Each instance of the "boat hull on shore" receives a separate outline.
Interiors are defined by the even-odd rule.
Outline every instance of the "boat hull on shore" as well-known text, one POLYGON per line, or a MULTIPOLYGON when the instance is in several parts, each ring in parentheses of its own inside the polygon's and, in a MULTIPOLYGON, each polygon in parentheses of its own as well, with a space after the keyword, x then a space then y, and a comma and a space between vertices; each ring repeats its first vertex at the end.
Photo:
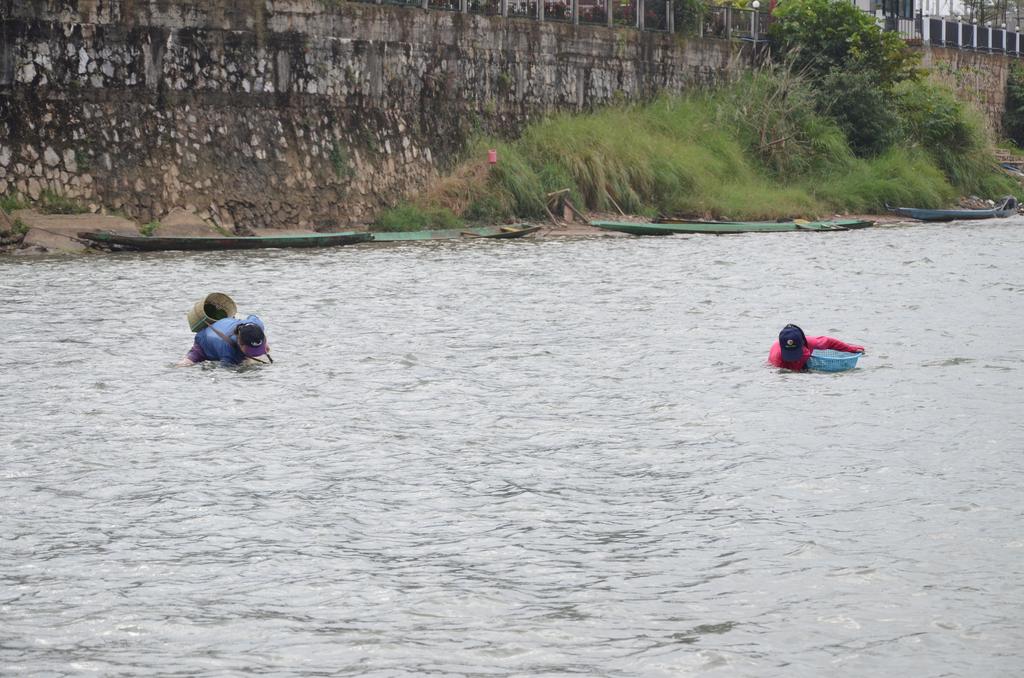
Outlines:
POLYGON ((93 246, 113 250, 138 251, 203 251, 242 250, 272 248, 306 248, 331 247, 370 242, 398 242, 440 240, 455 240, 469 238, 492 238, 503 239, 520 238, 539 231, 542 227, 526 224, 513 226, 489 226, 454 229, 395 232, 355 232, 237 237, 172 237, 129 235, 105 231, 78 232, 78 237, 93 246))
POLYGON ((922 221, 943 222, 963 220, 973 220, 997 218, 1005 218, 1017 214, 1019 207, 1017 200, 1012 197, 1006 197, 1000 205, 989 209, 950 209, 946 210, 902 207, 887 207, 892 212, 913 219, 922 221))
POLYGON ((541 226, 531 226, 527 224, 522 224, 515 226, 492 226, 470 227, 457 229, 381 232, 372 232, 374 242, 400 242, 438 240, 453 240, 465 238, 516 238, 525 236, 540 230, 541 226))
POLYGON ((498 231, 481 233, 474 230, 466 230, 462 231, 462 237, 501 239, 513 239, 526 236, 540 230, 542 226, 532 226, 528 224, 524 224, 517 226, 508 226, 498 227, 498 231))
POLYGON ((733 234, 759 232, 822 231, 842 231, 872 226, 875 222, 864 220, 833 220, 829 221, 751 222, 708 222, 648 223, 615 222, 607 221, 592 221, 591 225, 601 229, 617 231, 631 234, 653 236, 683 234, 733 234))
POLYGON ((371 241, 372 234, 356 232, 240 237, 197 237, 124 235, 106 231, 97 232, 79 232, 78 237, 96 246, 109 249, 135 251, 205 251, 244 250, 274 248, 312 248, 341 246, 371 241))

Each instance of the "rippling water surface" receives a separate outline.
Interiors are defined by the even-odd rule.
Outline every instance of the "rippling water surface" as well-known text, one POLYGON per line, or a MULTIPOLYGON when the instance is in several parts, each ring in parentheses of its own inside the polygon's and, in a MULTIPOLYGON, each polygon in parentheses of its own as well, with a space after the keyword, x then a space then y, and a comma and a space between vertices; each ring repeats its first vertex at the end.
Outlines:
POLYGON ((1024 672, 1024 479, 1021 468, 1024 439, 1024 223, 1011 220, 823 234, 553 239, 359 246, 330 250, 0 259, 0 414, 0 674, 360 675, 821 676, 1010 676, 1024 672), (276 363, 263 369, 173 368, 191 343, 184 312, 209 291, 223 291, 266 321, 276 363), (841 374, 784 374, 763 364, 773 338, 787 321, 869 347, 857 370, 841 374))

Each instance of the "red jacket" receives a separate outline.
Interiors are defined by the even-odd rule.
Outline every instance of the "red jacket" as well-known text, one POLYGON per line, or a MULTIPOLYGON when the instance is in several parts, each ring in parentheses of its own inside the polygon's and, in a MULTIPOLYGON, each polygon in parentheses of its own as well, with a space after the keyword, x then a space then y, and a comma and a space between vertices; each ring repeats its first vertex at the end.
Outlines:
POLYGON ((782 361, 781 348, 777 339, 770 349, 768 361, 773 366, 796 371, 803 370, 812 351, 816 349, 831 349, 848 352, 864 352, 864 346, 848 344, 832 337, 824 336, 806 337, 807 343, 804 348, 802 357, 796 361, 782 361))

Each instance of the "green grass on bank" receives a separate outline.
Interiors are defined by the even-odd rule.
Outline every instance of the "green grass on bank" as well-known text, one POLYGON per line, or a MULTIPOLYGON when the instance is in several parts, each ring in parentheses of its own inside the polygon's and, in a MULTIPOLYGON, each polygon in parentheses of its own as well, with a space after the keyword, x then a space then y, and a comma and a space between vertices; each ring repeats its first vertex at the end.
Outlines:
POLYGON ((371 226, 370 231, 381 232, 435 230, 457 229, 463 225, 463 221, 457 217, 449 208, 423 208, 412 205, 403 205, 383 212, 371 226))
POLYGON ((5 213, 9 214, 16 210, 22 209, 28 206, 28 204, 19 194, 4 194, 0 196, 0 207, 5 213))
POLYGON ((16 210, 34 207, 44 214, 81 214, 90 211, 85 206, 75 200, 64 197, 51 190, 44 190, 35 203, 30 202, 22 195, 15 193, 0 195, 0 209, 9 214, 16 210))
POLYGON ((88 209, 78 201, 61 195, 51 190, 44 190, 41 195, 37 205, 39 210, 46 214, 80 214, 87 213, 88 209))
POLYGON ((950 184, 941 170, 920 150, 897 148, 871 160, 855 160, 846 166, 825 172, 819 177, 808 177, 802 180, 806 192, 814 194, 834 212, 869 214, 884 213, 886 205, 939 208, 954 203, 959 194, 950 184))
POLYGON ((652 216, 658 213, 747 220, 822 216, 837 213, 882 213, 886 204, 940 207, 952 205, 960 195, 974 194, 993 199, 1009 194, 1023 197, 1019 183, 997 170, 981 119, 956 101, 949 92, 929 83, 902 83, 893 94, 899 113, 899 128, 891 131, 896 142, 876 157, 856 158, 839 126, 831 118, 814 112, 814 93, 790 73, 762 71, 718 90, 659 100, 643 106, 614 107, 583 115, 556 115, 527 128, 519 139, 508 141, 479 137, 468 146, 467 159, 453 174, 409 204, 383 214, 376 227, 402 230, 425 214, 447 209, 464 220, 494 222, 511 218, 545 218, 545 195, 565 188, 576 206, 594 211, 652 216), (488 149, 497 149, 499 162, 490 168, 484 163, 488 149))

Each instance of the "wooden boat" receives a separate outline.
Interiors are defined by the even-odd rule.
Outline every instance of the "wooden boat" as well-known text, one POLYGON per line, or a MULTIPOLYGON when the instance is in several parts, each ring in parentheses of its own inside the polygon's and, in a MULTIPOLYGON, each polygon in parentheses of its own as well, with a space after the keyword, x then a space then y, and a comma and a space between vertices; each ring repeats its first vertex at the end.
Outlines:
POLYGON ((474 227, 459 229, 383 232, 372 232, 374 242, 395 242, 460 239, 469 237, 476 238, 512 238, 521 237, 539 230, 541 226, 530 226, 525 223, 514 227, 506 226, 496 226, 474 227))
POLYGON ((462 236, 467 237, 505 239, 520 238, 540 230, 542 226, 532 226, 528 224, 523 224, 516 226, 507 226, 501 227, 497 232, 491 233, 480 233, 472 231, 463 231, 462 236))
POLYGON ((232 237, 204 236, 205 237, 124 235, 106 231, 97 232, 79 232, 78 237, 96 246, 114 250, 145 251, 172 251, 177 250, 202 251, 264 249, 265 248, 306 248, 339 246, 371 241, 373 237, 370 233, 353 232, 262 236, 232 237))
POLYGON ((989 209, 932 209, 897 207, 891 207, 887 205, 887 209, 899 215, 918 220, 941 222, 959 220, 971 220, 1008 217, 1017 213, 1019 205, 1015 197, 1007 196, 1000 205, 989 209))
POLYGON ((844 220, 814 221, 794 220, 783 222, 746 222, 698 221, 671 223, 639 223, 600 221, 592 221, 591 225, 599 228, 639 235, 708 234, 732 234, 756 232, 819 231, 842 231, 863 228, 872 226, 875 222, 863 220, 844 220))

